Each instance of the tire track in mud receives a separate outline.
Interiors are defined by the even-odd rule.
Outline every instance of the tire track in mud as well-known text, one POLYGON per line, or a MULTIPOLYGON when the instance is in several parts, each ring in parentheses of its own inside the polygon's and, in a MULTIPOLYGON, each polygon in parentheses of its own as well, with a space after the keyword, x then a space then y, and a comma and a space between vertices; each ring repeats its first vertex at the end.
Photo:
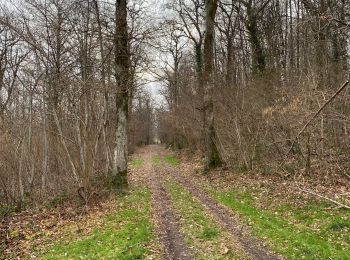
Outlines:
POLYGON ((140 155, 145 163, 141 170, 146 178, 151 191, 151 195, 153 218, 155 223, 156 231, 159 241, 162 245, 163 252, 162 259, 171 260, 188 260, 193 259, 191 252, 185 243, 183 235, 180 231, 179 218, 172 207, 172 203, 170 198, 163 186, 162 181, 162 173, 159 168, 152 164, 152 159, 159 155, 162 149, 158 146, 148 146, 150 147, 145 147, 140 155))
POLYGON ((174 212, 171 206, 172 203, 168 195, 160 181, 157 177, 151 182, 152 202, 152 207, 154 211, 154 215, 158 226, 158 232, 160 239, 163 244, 165 250, 164 255, 164 259, 178 259, 180 260, 193 259, 190 254, 189 250, 185 244, 183 236, 180 232, 179 225, 179 218, 174 212))
POLYGON ((174 168, 167 165, 163 165, 164 171, 172 177, 186 189, 196 198, 199 200, 206 209, 218 222, 222 227, 229 231, 249 258, 253 259, 272 260, 283 259, 279 256, 275 255, 267 250, 258 240, 252 237, 247 233, 243 227, 233 215, 231 211, 225 207, 219 204, 212 198, 207 194, 199 189, 193 182, 189 180, 176 171, 174 168))

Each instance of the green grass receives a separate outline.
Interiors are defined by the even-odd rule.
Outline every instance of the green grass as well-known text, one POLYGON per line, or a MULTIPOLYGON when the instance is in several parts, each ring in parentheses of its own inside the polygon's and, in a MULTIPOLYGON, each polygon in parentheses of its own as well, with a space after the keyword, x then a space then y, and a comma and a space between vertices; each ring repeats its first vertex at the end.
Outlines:
POLYGON ((144 160, 140 159, 133 159, 130 163, 133 168, 137 169, 142 167, 144 163, 144 160))
POLYGON ((11 214, 16 212, 16 208, 13 206, 0 206, 0 219, 8 216, 11 215, 11 214))
POLYGON ((166 163, 174 167, 174 166, 178 166, 179 165, 179 161, 173 156, 169 156, 171 155, 167 156, 164 156, 163 158, 159 156, 156 156, 152 158, 152 163, 155 165, 160 165, 165 162, 166 163))
POLYGON ((152 158, 152 163, 156 165, 162 164, 161 163, 161 157, 157 156, 156 156, 152 158))
POLYGON ((241 215, 243 220, 252 227, 253 233, 260 238, 268 240, 273 249, 288 259, 350 259, 350 212, 339 209, 334 209, 324 210, 331 206, 324 203, 314 201, 309 203, 302 207, 297 207, 291 204, 285 204, 274 209, 259 209, 256 199, 252 195, 247 192, 229 191, 231 192, 218 192, 214 193, 217 200, 232 209, 237 213, 241 215))
POLYGON ((179 163, 177 159, 173 156, 165 156, 164 159, 165 162, 172 166, 177 166, 179 163))
POLYGON ((153 240, 152 227, 150 220, 150 192, 146 189, 140 189, 125 197, 118 199, 119 205, 115 213, 107 217, 104 221, 103 226, 92 231, 89 235, 81 237, 78 235, 65 241, 60 241, 39 259, 119 259, 123 260, 130 259, 144 259, 149 252, 148 246, 153 240))
POLYGON ((181 220, 182 228, 181 228, 185 236, 186 242, 193 251, 195 255, 195 259, 244 259, 241 253, 236 251, 231 247, 234 243, 227 232, 223 231, 214 221, 211 216, 206 214, 202 205, 192 197, 190 193, 182 188, 179 184, 169 181, 166 185, 166 190, 168 191, 174 207, 177 212, 182 216, 181 220), (226 246, 228 250, 224 250, 226 246))

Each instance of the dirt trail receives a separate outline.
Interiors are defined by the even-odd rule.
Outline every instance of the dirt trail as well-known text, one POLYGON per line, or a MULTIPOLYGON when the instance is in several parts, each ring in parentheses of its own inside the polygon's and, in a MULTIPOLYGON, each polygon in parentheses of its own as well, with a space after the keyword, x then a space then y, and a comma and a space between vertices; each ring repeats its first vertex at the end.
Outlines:
POLYGON ((192 259, 190 251, 187 247, 184 242, 183 236, 180 231, 178 218, 171 206, 171 201, 166 191, 163 187, 162 182, 165 175, 175 180, 191 193, 196 198, 200 201, 210 215, 212 215, 223 228, 231 233, 232 237, 239 243, 238 247, 242 248, 246 255, 252 259, 282 259, 271 253, 263 246, 259 240, 251 237, 247 231, 234 216, 231 211, 224 206, 220 205, 196 184, 191 180, 180 173, 173 167, 164 164, 156 166, 152 162, 156 157, 161 158, 167 154, 166 150, 160 146, 155 145, 142 148, 137 155, 144 161, 144 165, 139 171, 147 180, 151 189, 152 195, 152 205, 154 214, 154 218, 156 223, 160 241, 163 245, 164 249, 164 259, 192 259))
POLYGON ((199 189, 194 183, 183 176, 173 168, 169 166, 164 166, 164 168, 168 174, 169 174, 203 204, 209 213, 217 220, 220 225, 231 233, 236 239, 240 244, 240 246, 249 257, 253 259, 273 259, 281 259, 281 258, 271 253, 261 245, 258 240, 251 237, 230 211, 230 210, 225 207, 218 204, 217 202, 204 192, 199 189))
POLYGON ((192 259, 190 251, 187 247, 180 231, 178 218, 171 206, 171 201, 162 184, 162 174, 159 170, 159 167, 155 167, 152 162, 153 159, 160 155, 162 149, 158 146, 148 146, 139 151, 139 155, 144 162, 144 166, 140 170, 147 178, 152 194, 152 204, 153 214, 156 226, 156 230, 159 238, 159 242, 162 244, 164 252, 163 253, 163 259, 174 259, 183 260, 192 259))

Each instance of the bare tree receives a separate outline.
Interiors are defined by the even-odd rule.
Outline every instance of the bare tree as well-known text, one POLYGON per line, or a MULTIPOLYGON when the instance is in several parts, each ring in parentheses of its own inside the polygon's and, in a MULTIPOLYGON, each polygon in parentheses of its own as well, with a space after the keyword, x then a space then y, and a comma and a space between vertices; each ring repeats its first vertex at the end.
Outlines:
POLYGON ((252 67, 253 73, 264 73, 266 66, 266 59, 264 51, 264 47, 262 41, 261 35, 259 32, 259 28, 258 24, 262 13, 270 1, 270 0, 261 1, 259 4, 252 0, 246 1, 241 1, 244 6, 245 6, 246 10, 246 14, 245 23, 247 30, 249 34, 249 40, 251 45, 252 55, 252 67))
POLYGON ((127 174, 128 142, 127 134, 128 124, 129 93, 130 87, 130 61, 129 46, 128 44, 129 40, 127 26, 127 0, 116 0, 115 22, 116 24, 114 44, 115 44, 115 77, 117 82, 116 89, 116 111, 117 115, 116 122, 116 132, 113 165, 113 183, 118 190, 122 190, 128 187, 127 174))
POLYGON ((205 0, 205 9, 206 13, 205 18, 205 28, 204 51, 203 49, 204 57, 204 72, 203 76, 204 80, 204 87, 205 91, 204 98, 204 106, 205 120, 204 124, 205 132, 206 156, 206 164, 205 169, 206 171, 221 164, 221 160, 219 152, 215 127, 214 105, 213 96, 215 80, 214 75, 214 47, 215 39, 214 41, 215 27, 215 19, 217 10, 218 2, 217 0, 205 0))

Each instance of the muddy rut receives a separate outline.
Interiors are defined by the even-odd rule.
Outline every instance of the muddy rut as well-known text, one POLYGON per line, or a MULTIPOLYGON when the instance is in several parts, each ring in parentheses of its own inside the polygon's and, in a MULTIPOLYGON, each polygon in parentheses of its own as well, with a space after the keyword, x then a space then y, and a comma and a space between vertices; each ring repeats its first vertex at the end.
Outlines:
POLYGON ((154 146, 142 152, 141 157, 144 160, 143 173, 147 175, 148 182, 152 195, 152 204, 153 216, 156 227, 156 231, 163 250, 162 255, 162 259, 171 259, 182 260, 193 259, 193 258, 189 249, 186 245, 182 233, 180 232, 179 221, 179 216, 176 215, 171 205, 171 201, 162 184, 162 174, 156 166, 152 163, 152 159, 157 157, 160 153, 159 147, 154 146))
POLYGON ((249 233, 229 209, 219 204, 196 184, 181 174, 174 168, 163 163, 156 163, 154 158, 161 158, 166 152, 164 148, 155 145, 143 148, 137 155, 145 162, 141 170, 143 176, 147 176, 146 178, 152 194, 152 205, 154 221, 159 241, 163 249, 163 259, 194 259, 191 250, 186 246, 183 235, 180 231, 179 217, 172 207, 172 203, 170 198, 163 186, 163 182, 164 178, 171 178, 177 182, 192 194, 192 196, 201 202, 205 209, 218 223, 223 229, 227 230, 238 244, 237 246, 242 249, 247 256, 252 259, 280 259, 282 258, 272 253, 262 245, 260 241, 250 236, 249 233))
POLYGON ((252 259, 269 259, 273 260, 281 259, 280 257, 276 256, 270 252, 257 240, 249 236, 249 235, 245 229, 232 214, 229 209, 225 207, 218 204, 217 202, 204 192, 199 189, 196 185, 180 174, 173 168, 168 166, 164 166, 164 168, 168 174, 170 174, 173 178, 190 192, 193 196, 199 200, 206 209, 208 213, 212 215, 223 228, 229 231, 234 238, 240 243, 239 247, 241 247, 246 254, 248 256, 252 259))

